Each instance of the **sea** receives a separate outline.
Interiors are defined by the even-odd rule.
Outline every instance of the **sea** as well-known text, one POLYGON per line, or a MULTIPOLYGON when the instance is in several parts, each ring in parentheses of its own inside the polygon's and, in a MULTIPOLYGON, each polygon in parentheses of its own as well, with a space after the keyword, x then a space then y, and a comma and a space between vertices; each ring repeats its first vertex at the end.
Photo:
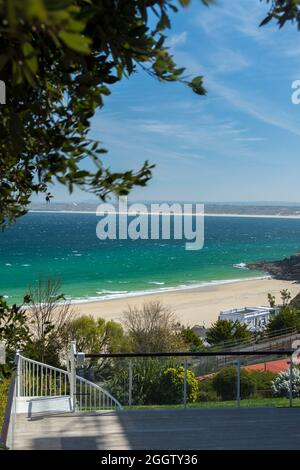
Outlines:
POLYGON ((99 240, 96 235, 96 228, 100 218, 91 213, 30 212, 0 234, 0 294, 6 297, 9 303, 20 303, 30 286, 35 286, 40 278, 54 278, 60 280, 62 293, 73 302, 82 302, 134 296, 144 293, 152 293, 192 288, 230 282, 265 276, 265 272, 248 270, 245 265, 249 262, 280 259, 296 253, 300 250, 300 220, 279 218, 250 217, 206 216, 204 228, 205 238, 203 249, 196 251, 187 251, 183 240, 129 240, 99 240))

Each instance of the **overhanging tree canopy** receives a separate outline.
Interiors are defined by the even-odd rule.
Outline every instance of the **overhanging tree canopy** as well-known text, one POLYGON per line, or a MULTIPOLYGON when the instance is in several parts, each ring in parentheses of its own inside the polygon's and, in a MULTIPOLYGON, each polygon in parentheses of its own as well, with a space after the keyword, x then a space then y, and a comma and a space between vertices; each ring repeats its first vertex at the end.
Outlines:
MULTIPOLYGON (((190 0, 0 0, 0 79, 6 83, 7 105, 0 105, 0 226, 4 227, 26 212, 32 193, 43 193, 48 201, 51 197, 49 186, 56 180, 67 186, 71 193, 74 185, 104 198, 111 192, 120 195, 127 194, 135 185, 144 186, 150 180, 152 165, 146 161, 140 169, 135 172, 131 170, 121 173, 113 172, 103 164, 100 155, 106 152, 99 141, 92 141, 89 137, 90 123, 95 111, 103 106, 103 97, 110 94, 109 86, 140 69, 163 82, 178 81, 184 83, 200 96, 205 94, 202 77, 187 79, 184 68, 178 68, 165 44, 165 32, 170 26, 169 12, 177 12, 179 6, 188 6, 190 0), (84 158, 90 158, 94 164, 94 171, 88 171, 81 166, 84 158)), ((270 11, 265 23, 275 17, 281 26, 288 20, 296 19, 299 23, 299 0, 278 0, 271 2, 270 11)), ((200 0, 207 6, 212 0, 200 0)))

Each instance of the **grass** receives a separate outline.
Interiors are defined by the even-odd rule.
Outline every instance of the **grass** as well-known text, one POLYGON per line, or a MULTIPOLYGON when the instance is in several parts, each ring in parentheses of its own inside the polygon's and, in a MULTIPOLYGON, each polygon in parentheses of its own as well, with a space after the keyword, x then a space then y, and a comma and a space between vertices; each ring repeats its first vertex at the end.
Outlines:
MULTIPOLYGON (((289 407, 289 400, 285 398, 256 398, 250 399, 241 400, 240 405, 242 407, 273 407, 289 407)), ((201 402, 188 404, 187 408, 192 409, 196 409, 229 408, 237 407, 237 401, 209 401, 207 402, 201 402)), ((177 405, 157 405, 133 406, 130 408, 127 406, 123 409, 133 409, 137 410, 150 409, 161 409, 165 408, 169 409, 173 408, 176 409, 183 408, 182 404, 177 405)), ((293 406, 300 407, 300 398, 294 398, 293 401, 293 406)))

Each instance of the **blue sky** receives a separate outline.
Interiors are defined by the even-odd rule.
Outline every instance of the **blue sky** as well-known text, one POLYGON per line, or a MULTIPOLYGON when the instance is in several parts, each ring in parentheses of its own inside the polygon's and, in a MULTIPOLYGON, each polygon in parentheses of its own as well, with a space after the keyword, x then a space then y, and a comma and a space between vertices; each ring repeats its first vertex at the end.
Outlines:
MULTIPOLYGON (((146 158, 156 165, 152 180, 147 188, 133 190, 132 199, 154 200, 227 201, 279 201, 300 202, 300 187, 299 183, 300 167, 299 149, 300 133, 300 106, 291 104, 292 81, 300 78, 300 34, 295 26, 289 25, 279 31, 275 23, 258 29, 258 25, 268 8, 258 0, 218 0, 218 4, 207 8, 195 0, 189 8, 171 15, 172 25, 168 41, 178 65, 185 66, 191 75, 204 75, 207 98, 194 95, 190 89, 178 84, 162 84, 141 72, 111 87, 112 95, 105 100, 105 107, 93 118, 91 135, 100 140, 110 152, 103 158, 115 170, 138 168, 146 158)), ((55 191, 59 200, 65 195, 58 187, 55 191)), ((74 199, 87 199, 86 195, 75 194, 74 199)))

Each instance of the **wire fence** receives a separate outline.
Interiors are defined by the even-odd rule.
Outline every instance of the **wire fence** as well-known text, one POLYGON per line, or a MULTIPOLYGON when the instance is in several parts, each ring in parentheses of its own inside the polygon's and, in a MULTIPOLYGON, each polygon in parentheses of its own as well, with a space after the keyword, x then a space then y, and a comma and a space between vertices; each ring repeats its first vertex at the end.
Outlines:
POLYGON ((116 354, 86 354, 84 366, 77 370, 78 374, 106 389, 117 400, 125 407, 154 407, 158 406, 183 407, 263 406, 292 406, 300 405, 300 401, 295 390, 295 382, 299 368, 291 362, 292 350, 275 350, 273 351, 225 351, 196 353, 116 354), (280 390, 275 389, 279 370, 285 371, 280 390), (274 372, 274 365, 279 369, 274 372))

